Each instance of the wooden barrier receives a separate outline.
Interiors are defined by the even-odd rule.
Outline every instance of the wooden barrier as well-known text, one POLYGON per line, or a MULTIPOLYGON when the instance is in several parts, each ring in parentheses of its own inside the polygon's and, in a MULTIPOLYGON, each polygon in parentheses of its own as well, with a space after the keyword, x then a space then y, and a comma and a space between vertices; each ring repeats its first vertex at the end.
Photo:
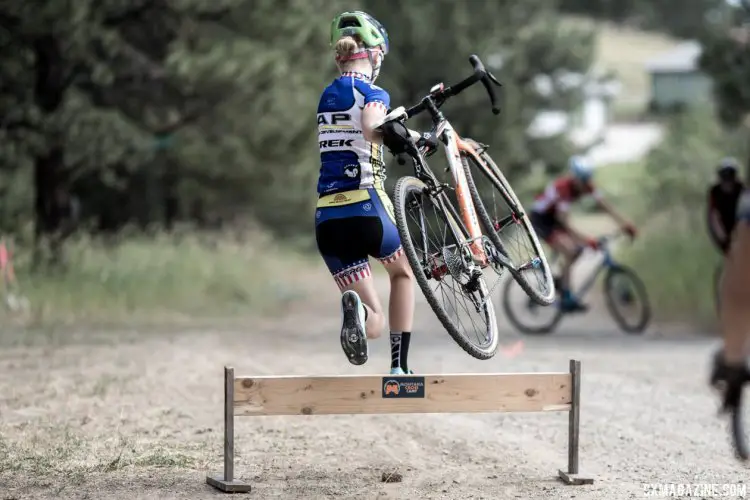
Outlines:
POLYGON ((578 477, 578 466, 581 362, 571 359, 569 373, 555 373, 469 374, 385 376, 372 375, 356 376, 281 376, 235 377, 233 368, 225 366, 224 441, 224 470, 222 476, 207 476, 207 484, 225 492, 249 492, 252 486, 234 477, 234 416, 367 414, 528 412, 553 411, 569 411, 567 470, 558 470, 558 477, 567 484, 594 484, 592 479, 578 477))

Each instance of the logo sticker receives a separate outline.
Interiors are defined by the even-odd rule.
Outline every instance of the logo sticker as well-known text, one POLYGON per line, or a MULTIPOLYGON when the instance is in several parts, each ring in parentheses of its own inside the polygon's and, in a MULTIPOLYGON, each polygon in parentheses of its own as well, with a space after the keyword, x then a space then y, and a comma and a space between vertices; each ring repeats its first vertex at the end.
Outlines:
POLYGON ((382 394, 382 398, 425 398, 425 386, 424 377, 414 377, 406 376, 404 377, 383 377, 382 394))
POLYGON ((346 165, 343 170, 345 175, 350 178, 354 178, 358 176, 359 172, 358 166, 354 165, 346 165))

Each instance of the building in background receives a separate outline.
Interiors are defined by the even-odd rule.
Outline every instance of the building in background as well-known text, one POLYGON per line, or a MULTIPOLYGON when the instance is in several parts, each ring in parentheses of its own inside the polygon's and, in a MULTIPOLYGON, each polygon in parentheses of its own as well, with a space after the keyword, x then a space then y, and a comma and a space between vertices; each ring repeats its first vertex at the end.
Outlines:
POLYGON ((649 109, 656 112, 680 109, 708 102, 712 99, 712 86, 711 79, 698 68, 698 61, 702 51, 701 45, 695 41, 686 41, 675 48, 659 55, 646 63, 645 67, 650 76, 651 86, 651 94, 649 102, 649 109))
POLYGON ((611 111, 613 100, 618 94, 621 88, 620 82, 603 74, 586 75, 574 73, 561 76, 556 82, 552 82, 551 77, 541 76, 535 79, 535 85, 538 93, 543 96, 553 93, 555 87, 579 88, 582 93, 582 102, 574 111, 568 112, 550 109, 539 112, 528 128, 527 132, 530 137, 542 139, 554 137, 564 133, 577 149, 586 150, 603 140, 611 121, 611 111))

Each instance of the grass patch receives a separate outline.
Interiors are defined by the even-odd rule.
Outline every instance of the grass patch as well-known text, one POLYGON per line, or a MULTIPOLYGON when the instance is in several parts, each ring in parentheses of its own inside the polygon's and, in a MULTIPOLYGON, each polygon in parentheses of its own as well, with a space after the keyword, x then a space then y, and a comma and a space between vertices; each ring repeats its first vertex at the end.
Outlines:
POLYGON ((305 296, 299 286, 298 271, 309 266, 310 258, 287 248, 261 233, 256 233, 247 241, 236 241, 224 236, 191 234, 178 236, 158 235, 154 237, 120 238, 113 242, 82 238, 69 242, 65 250, 65 265, 31 272, 30 252, 17 251, 16 266, 21 286, 31 305, 27 320, 28 324, 37 325, 81 323, 126 323, 142 321, 176 321, 201 317, 236 316, 258 311, 271 312, 280 306, 305 296))
POLYGON ((624 164, 610 165, 605 167, 597 168, 595 175, 595 181, 597 185, 605 194, 611 202, 628 215, 634 217, 640 214, 634 214, 640 207, 639 199, 642 195, 642 180, 646 174, 645 162, 636 162, 624 164))

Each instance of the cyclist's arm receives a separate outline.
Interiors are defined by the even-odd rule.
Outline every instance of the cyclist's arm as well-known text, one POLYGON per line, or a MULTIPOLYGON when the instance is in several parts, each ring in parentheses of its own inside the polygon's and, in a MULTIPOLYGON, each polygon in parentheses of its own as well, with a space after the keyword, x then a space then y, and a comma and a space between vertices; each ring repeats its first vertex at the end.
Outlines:
POLYGON ((720 216, 719 211, 712 207, 709 210, 709 219, 710 229, 715 236, 721 241, 725 241, 727 238, 727 232, 721 220, 720 216))
POLYGON ((603 196, 600 192, 594 191, 592 195, 596 202, 598 206, 617 222, 620 226, 624 226, 633 225, 630 221, 621 215, 603 196))
POLYGON ((387 114, 388 109, 390 105, 390 96, 385 90, 377 86, 358 81, 355 81, 355 91, 364 96, 364 105, 362 113, 362 123, 363 135, 366 140, 373 142, 382 142, 382 133, 375 130, 374 125, 382 122, 383 117, 387 114))
POLYGON ((374 125, 382 122, 383 117, 388 113, 385 107, 373 105, 366 105, 362 113, 362 121, 363 135, 366 140, 372 142, 382 142, 382 133, 374 129, 374 125))

